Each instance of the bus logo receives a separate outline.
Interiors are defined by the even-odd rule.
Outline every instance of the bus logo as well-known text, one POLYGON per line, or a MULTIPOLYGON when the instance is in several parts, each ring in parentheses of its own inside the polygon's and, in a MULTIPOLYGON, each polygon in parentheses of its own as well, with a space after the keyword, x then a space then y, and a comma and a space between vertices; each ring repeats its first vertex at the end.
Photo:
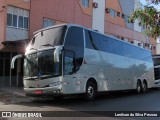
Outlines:
POLYGON ((11 112, 2 112, 2 117, 11 117, 11 112))

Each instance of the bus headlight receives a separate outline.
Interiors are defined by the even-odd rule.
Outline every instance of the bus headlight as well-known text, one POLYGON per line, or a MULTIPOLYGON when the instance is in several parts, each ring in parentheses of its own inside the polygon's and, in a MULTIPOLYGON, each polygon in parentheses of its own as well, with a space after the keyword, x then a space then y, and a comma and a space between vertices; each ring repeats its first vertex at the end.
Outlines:
POLYGON ((53 87, 61 85, 62 83, 63 82, 60 81, 56 82, 49 84, 50 87, 53 87))

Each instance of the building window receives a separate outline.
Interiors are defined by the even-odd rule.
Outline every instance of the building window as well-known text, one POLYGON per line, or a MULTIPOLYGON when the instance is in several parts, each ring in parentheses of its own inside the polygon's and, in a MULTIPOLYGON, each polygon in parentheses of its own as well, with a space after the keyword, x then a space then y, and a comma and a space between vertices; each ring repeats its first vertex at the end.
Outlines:
POLYGON ((122 12, 122 18, 125 18, 125 16, 122 12))
POLYGON ((23 28, 23 16, 19 16, 18 26, 19 28, 23 28))
POLYGON ((17 27, 17 15, 13 15, 13 27, 17 27))
POLYGON ((115 13, 116 11, 112 9, 110 9, 110 14, 114 19, 115 17, 115 13))
POLYGON ((7 14, 7 24, 8 26, 12 26, 12 14, 8 13, 7 14))
POLYGON ((85 7, 89 7, 89 0, 81 0, 81 4, 85 7))
POLYGON ((28 22, 29 23, 28 17, 24 17, 24 28, 26 29, 30 28, 27 26, 29 26, 28 22))
POLYGON ((43 18, 43 28, 49 27, 54 25, 55 24, 54 20, 45 18, 44 20, 43 18))
POLYGON ((29 20, 28 22, 28 17, 24 16, 14 15, 16 14, 7 13, 7 26, 10 27, 20 28, 24 29, 22 28, 27 29, 28 29, 28 28, 29 22, 28 24, 29 20))
POLYGON ((6 40, 8 41, 21 40, 28 39, 28 35, 29 21, 29 11, 24 9, 19 8, 11 6, 8 6, 7 9, 7 26, 6 31, 7 29, 6 36, 6 40))
POLYGON ((122 38, 121 36, 121 40, 124 40, 123 36, 122 38))
POLYGON ((117 12, 117 16, 120 17, 120 12, 117 12))

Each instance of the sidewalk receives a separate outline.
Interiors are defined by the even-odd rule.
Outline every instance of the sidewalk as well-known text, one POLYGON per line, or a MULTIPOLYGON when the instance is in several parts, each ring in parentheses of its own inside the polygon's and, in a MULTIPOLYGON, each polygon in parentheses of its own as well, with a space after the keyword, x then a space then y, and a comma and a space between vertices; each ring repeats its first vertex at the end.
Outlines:
POLYGON ((2 87, 1 89, 0 87, 0 91, 3 90, 1 91, 5 91, 9 93, 15 94, 21 96, 25 96, 25 94, 23 88, 24 87, 2 87))

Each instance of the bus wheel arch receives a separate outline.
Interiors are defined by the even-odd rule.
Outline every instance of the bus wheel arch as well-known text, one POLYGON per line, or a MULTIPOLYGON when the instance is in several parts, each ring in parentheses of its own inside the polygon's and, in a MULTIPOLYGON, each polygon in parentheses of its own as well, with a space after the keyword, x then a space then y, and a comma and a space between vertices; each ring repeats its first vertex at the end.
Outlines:
POLYGON ((142 83, 142 92, 144 93, 148 91, 148 84, 146 79, 144 79, 142 83))
POLYGON ((85 98, 88 100, 93 100, 95 97, 97 93, 97 87, 98 89, 97 84, 97 83, 95 79, 94 78, 90 78, 90 80, 89 78, 86 84, 85 94, 85 98))
POLYGON ((140 79, 138 79, 137 82, 136 89, 137 93, 141 93, 142 91, 142 83, 140 79))

